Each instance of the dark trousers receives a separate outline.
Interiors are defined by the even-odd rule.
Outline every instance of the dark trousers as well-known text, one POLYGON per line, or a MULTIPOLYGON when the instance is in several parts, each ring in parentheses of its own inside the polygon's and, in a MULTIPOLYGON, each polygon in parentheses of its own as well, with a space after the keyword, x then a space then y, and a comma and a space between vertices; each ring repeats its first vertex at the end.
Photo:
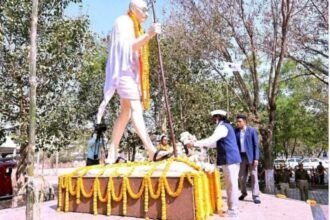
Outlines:
POLYGON ((324 185, 324 174, 320 174, 319 177, 319 184, 324 185))
POLYGON ((300 196, 302 201, 306 201, 308 198, 308 190, 309 186, 308 185, 308 181, 306 180, 298 180, 298 187, 300 192, 300 196))
POLYGON ((251 177, 251 181, 252 195, 253 199, 257 198, 259 195, 259 190, 258 173, 257 166, 256 168, 253 164, 249 164, 248 159, 246 155, 246 153, 241 153, 242 163, 241 161, 239 175, 239 180, 241 192, 243 195, 247 195, 247 189, 246 184, 248 176, 248 173, 250 173, 251 177))
POLYGON ((100 164, 100 161, 99 160, 95 160, 88 158, 87 157, 86 166, 96 165, 100 164))

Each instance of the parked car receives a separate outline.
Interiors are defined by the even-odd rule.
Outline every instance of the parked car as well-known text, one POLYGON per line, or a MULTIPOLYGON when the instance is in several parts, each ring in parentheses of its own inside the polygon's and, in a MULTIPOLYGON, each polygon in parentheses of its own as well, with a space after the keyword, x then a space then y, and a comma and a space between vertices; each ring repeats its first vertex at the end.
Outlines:
POLYGON ((275 159, 273 163, 273 164, 275 168, 276 169, 280 169, 281 164, 282 165, 285 166, 286 164, 285 165, 286 160, 284 159, 275 159))
POLYGON ((328 169, 329 167, 328 161, 322 160, 318 158, 306 158, 300 161, 300 163, 302 163, 305 169, 312 169, 312 168, 316 169, 319 164, 319 162, 322 162, 322 164, 324 167, 324 168, 328 169))
POLYGON ((16 162, 12 160, 0 159, 0 198, 2 199, 7 198, 11 198, 13 193, 12 188, 12 184, 11 177, 12 169, 16 166, 16 162))
POLYGON ((288 158, 285 163, 286 167, 289 168, 295 168, 300 163, 301 159, 299 158, 288 158))

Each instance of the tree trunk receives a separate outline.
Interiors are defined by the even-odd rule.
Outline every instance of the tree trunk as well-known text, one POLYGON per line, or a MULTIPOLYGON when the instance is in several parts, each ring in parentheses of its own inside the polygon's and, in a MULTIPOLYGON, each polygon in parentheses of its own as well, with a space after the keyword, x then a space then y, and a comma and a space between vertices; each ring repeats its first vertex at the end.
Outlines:
POLYGON ((287 160, 289 153, 288 150, 289 152, 288 147, 289 149, 288 145, 288 141, 286 141, 283 143, 284 147, 285 157, 287 160))
POLYGON ((323 148, 322 148, 317 157, 319 158, 324 150, 323 148))
POLYGON ((40 174, 40 150, 39 148, 37 155, 37 167, 36 165, 37 169, 37 173, 40 174))
POLYGON ((136 151, 136 146, 137 145, 133 146, 132 156, 132 160, 134 163, 135 159, 136 151))
POLYGON ((44 170, 45 158, 45 151, 43 151, 42 161, 42 165, 41 174, 42 176, 44 174, 44 170))
POLYGON ((265 169, 265 186, 266 184, 265 191, 266 193, 273 194, 275 193, 274 173, 274 169, 265 169))
POLYGON ((27 159, 28 163, 27 168, 28 182, 31 182, 31 188, 28 183, 26 197, 27 197, 26 202, 27 202, 26 207, 26 219, 31 220, 36 219, 37 216, 34 216, 35 210, 35 200, 37 199, 34 195, 33 183, 34 169, 34 160, 35 142, 36 120, 36 90, 37 84, 36 71, 37 49, 37 33, 38 11, 38 0, 33 0, 32 3, 31 26, 30 35, 30 76, 29 80, 30 84, 30 100, 29 119, 30 123, 29 124, 29 134, 28 155, 27 159))
POLYGON ((293 157, 293 155, 294 155, 297 142, 297 138, 295 138, 293 148, 291 152, 291 157, 293 157))
POLYGON ((59 149, 57 149, 56 154, 56 166, 55 164, 56 168, 56 175, 58 175, 58 169, 59 155, 59 149))
POLYGON ((13 195, 11 206, 11 208, 16 208, 18 205, 18 193, 17 180, 16 175, 17 171, 17 167, 15 167, 12 171, 11 175, 11 179, 13 195))
POLYGON ((265 161, 264 159, 265 175, 265 182, 266 186, 265 191, 267 193, 273 194, 275 192, 274 181, 274 176, 273 165, 272 160, 273 162, 272 155, 272 141, 273 133, 271 128, 269 127, 265 128, 261 128, 259 129, 262 137, 262 140, 261 140, 263 147, 264 151, 264 155, 265 161))

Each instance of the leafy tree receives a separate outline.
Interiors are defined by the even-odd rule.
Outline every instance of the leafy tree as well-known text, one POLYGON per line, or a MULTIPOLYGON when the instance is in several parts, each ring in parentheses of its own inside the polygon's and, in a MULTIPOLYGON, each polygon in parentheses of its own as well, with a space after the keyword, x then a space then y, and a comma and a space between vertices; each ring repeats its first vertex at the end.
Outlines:
POLYGON ((317 79, 305 74, 303 74, 309 71, 302 67, 295 62, 290 61, 285 64, 283 70, 283 74, 286 79, 281 82, 282 91, 277 101, 278 106, 277 111, 278 116, 276 124, 275 136, 276 150, 284 150, 286 156, 292 156, 297 150, 300 155, 311 154, 316 151, 319 152, 313 156, 317 156, 326 148, 328 141, 328 137, 327 133, 328 127, 328 101, 327 97, 328 89, 326 85, 317 79))
MULTIPOLYGON (((296 55, 304 52, 302 43, 295 37, 295 26, 300 25, 305 26, 303 21, 307 14, 309 30, 313 29, 317 34, 320 29, 317 22, 309 22, 313 19, 319 21, 323 16, 309 16, 315 13, 314 3, 320 8, 326 3, 319 1, 309 1, 305 4, 300 4, 294 0, 273 0, 266 3, 262 1, 217 1, 191 0, 187 1, 174 1, 176 10, 171 14, 170 18, 173 29, 182 33, 181 44, 188 49, 190 56, 208 62, 209 68, 213 68, 224 81, 229 79, 219 69, 219 63, 223 61, 234 62, 243 61, 243 72, 234 72, 231 78, 236 84, 230 88, 233 94, 238 94, 240 103, 243 109, 260 132, 265 161, 267 192, 274 192, 272 165, 273 141, 273 133, 276 120, 277 99, 281 89, 280 85, 283 65, 290 58, 289 52, 296 55)), ((327 32, 323 32, 322 39, 327 37, 327 32)), ((311 57, 305 53, 309 61, 311 57)))
MULTIPOLYGON (((221 107, 225 109, 236 107, 226 102, 236 103, 231 93, 227 93, 227 85, 221 81, 212 69, 207 69, 204 62, 198 59, 191 58, 187 48, 182 45, 180 35, 183 33, 178 29, 172 30, 170 24, 165 31, 169 36, 164 36, 161 47, 162 49, 164 65, 170 102, 171 110, 173 116, 176 135, 178 135, 182 132, 187 130, 195 134, 199 137, 204 137, 208 135, 212 132, 213 126, 210 122, 210 111, 217 108, 221 107)), ((151 51, 150 58, 152 91, 154 103, 154 109, 152 109, 155 114, 155 120, 158 119, 157 130, 160 131, 162 122, 160 119, 164 105, 162 101, 163 92, 159 80, 159 69, 158 60, 154 44, 150 44, 151 51)))
MULTIPOLYGON (((88 47, 86 43, 92 37, 88 29, 88 21, 85 16, 78 19, 68 19, 63 16, 64 10, 70 2, 80 2, 76 0, 51 0, 40 2, 38 13, 38 28, 37 43, 38 47, 37 68, 37 116, 36 141, 37 147, 50 147, 55 150, 62 147, 75 137, 76 123, 75 124, 76 99, 75 94, 78 86, 76 78, 77 74, 81 72, 82 68, 81 62, 88 47)), ((0 17, 1 29, 0 33, 1 45, 0 51, 2 62, 0 68, 0 87, 2 92, 0 98, 2 102, 1 108, 1 121, 11 123, 15 128, 16 139, 21 146, 21 160, 19 166, 19 174, 25 169, 28 137, 29 83, 28 75, 29 67, 28 59, 29 45, 29 33, 31 9, 31 1, 4 0, 0 6, 0 17)))

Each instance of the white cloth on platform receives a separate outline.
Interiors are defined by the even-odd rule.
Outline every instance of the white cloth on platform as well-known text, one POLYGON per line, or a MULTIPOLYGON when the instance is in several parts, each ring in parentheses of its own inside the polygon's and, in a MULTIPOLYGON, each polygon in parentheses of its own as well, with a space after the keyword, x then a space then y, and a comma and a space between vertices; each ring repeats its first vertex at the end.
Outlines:
POLYGON ((106 77, 104 87, 104 96, 111 95, 114 93, 109 91, 117 91, 121 98, 133 100, 140 100, 140 91, 139 60, 139 56, 138 51, 134 52, 132 48, 133 43, 136 38, 134 31, 134 25, 131 19, 128 15, 124 15, 117 18, 115 22, 111 34, 111 42, 109 46, 108 57, 106 65, 106 77))
MULTIPOLYGON (((112 165, 108 165, 106 170, 102 173, 101 177, 109 177, 110 175, 125 176, 130 173, 130 177, 145 177, 148 172, 149 174, 150 168, 151 170, 154 164, 155 163, 145 163, 147 164, 143 164, 136 166, 132 173, 132 168, 131 166, 121 167, 117 167, 112 165)), ((177 161, 173 161, 169 168, 169 169, 166 176, 169 177, 179 177, 184 173, 197 173, 198 171, 192 167, 182 162, 177 161)), ((166 161, 162 161, 153 172, 151 176, 152 177, 160 177, 164 174, 164 170, 166 166, 167 162, 166 161)), ((103 168, 104 167, 98 167, 91 169, 84 175, 86 176, 93 177, 98 175, 103 168)), ((76 174, 79 175, 83 173, 83 170, 76 174)), ((209 171, 213 172, 213 170, 209 171)))

